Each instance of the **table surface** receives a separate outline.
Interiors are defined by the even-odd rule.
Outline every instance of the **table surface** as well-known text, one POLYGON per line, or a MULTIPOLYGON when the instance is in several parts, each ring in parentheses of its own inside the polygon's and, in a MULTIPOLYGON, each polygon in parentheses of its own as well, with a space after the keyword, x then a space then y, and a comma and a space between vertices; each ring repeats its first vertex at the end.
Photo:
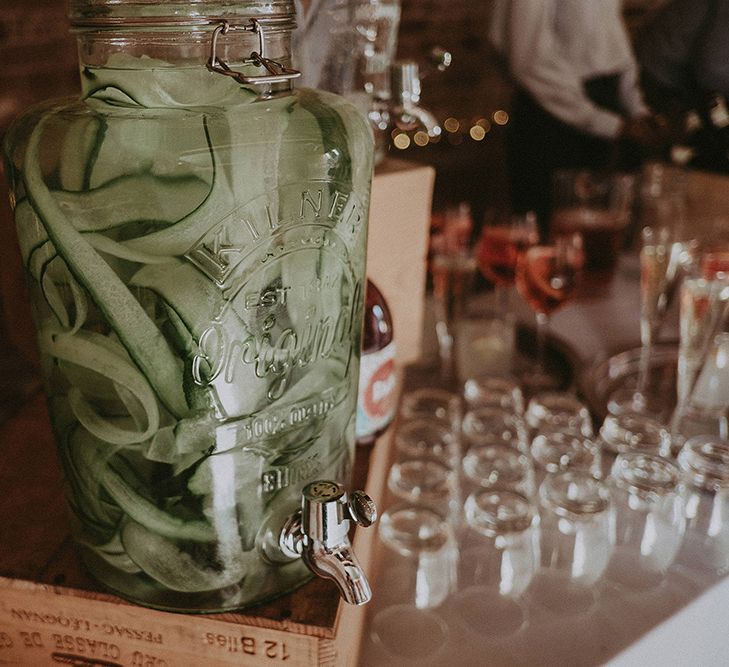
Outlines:
MULTIPOLYGON (((491 636, 488 627, 498 619, 474 616, 464 619, 461 607, 451 598, 434 611, 447 626, 447 639, 424 655, 409 659, 389 654, 377 641, 372 632, 372 621, 386 606, 378 603, 377 588, 378 575, 388 567, 388 551, 378 539, 374 580, 375 597, 368 611, 361 661, 363 667, 411 664, 443 666, 530 665, 537 664, 560 665, 692 665, 725 664, 729 661, 729 580, 714 573, 697 571, 692 565, 688 549, 682 549, 662 584, 651 591, 629 593, 604 577, 595 588, 595 603, 586 611, 576 614, 561 614, 548 610, 533 599, 529 588, 518 604, 523 617, 523 624, 508 636, 491 636)), ((580 297, 553 316, 551 332, 571 347, 583 368, 608 355, 637 345, 639 338, 639 269, 637 256, 625 255, 612 279, 594 281, 580 297)), ((663 338, 677 337, 677 308, 674 304, 662 332, 663 338)), ((431 323, 426 321, 425 356, 432 355, 436 345, 431 323)), ((511 301, 519 320, 530 321, 529 311, 514 294, 511 301)))

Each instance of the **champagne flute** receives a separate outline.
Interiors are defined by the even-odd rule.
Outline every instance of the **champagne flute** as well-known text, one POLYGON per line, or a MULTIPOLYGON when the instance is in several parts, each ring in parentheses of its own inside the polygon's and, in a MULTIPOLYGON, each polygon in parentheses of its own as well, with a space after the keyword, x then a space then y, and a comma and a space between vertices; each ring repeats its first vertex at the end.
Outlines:
POLYGON ((468 305, 476 264, 469 242, 472 228, 471 208, 463 202, 458 207, 448 209, 439 220, 439 230, 431 239, 431 250, 432 254, 430 267, 433 283, 435 326, 440 362, 440 369, 444 380, 450 380, 453 370, 454 334, 455 322, 464 315, 468 305))
POLYGON ((686 407, 702 360, 704 350, 719 330, 729 307, 729 276, 710 280, 699 278, 686 279, 681 287, 680 302, 680 325, 677 395, 677 412, 686 407))
POLYGON ((494 297, 499 318, 504 319, 509 309, 509 289, 515 282, 516 268, 519 256, 528 248, 538 243, 539 238, 536 215, 531 211, 521 215, 514 215, 507 219, 489 223, 484 226, 476 247, 476 256, 478 268, 482 274, 494 287, 494 297))
POLYGON ((530 247, 518 258, 516 274, 516 286, 519 293, 536 314, 536 364, 534 369, 525 375, 523 381, 532 388, 551 388, 554 384, 554 380, 548 373, 546 367, 546 338, 549 328, 550 316, 574 296, 580 274, 584 266, 584 255, 581 235, 576 233, 559 237, 550 245, 538 245, 530 247))
POLYGON ((642 233, 642 246, 640 254, 641 279, 640 284, 641 303, 640 324, 641 349, 639 363, 637 385, 634 390, 620 389, 609 400, 609 410, 613 413, 634 412, 663 418, 669 406, 665 396, 653 396, 650 391, 651 362, 653 349, 669 308, 682 281, 693 269, 697 260, 698 244, 696 240, 684 236, 680 215, 678 224, 643 228, 642 233))

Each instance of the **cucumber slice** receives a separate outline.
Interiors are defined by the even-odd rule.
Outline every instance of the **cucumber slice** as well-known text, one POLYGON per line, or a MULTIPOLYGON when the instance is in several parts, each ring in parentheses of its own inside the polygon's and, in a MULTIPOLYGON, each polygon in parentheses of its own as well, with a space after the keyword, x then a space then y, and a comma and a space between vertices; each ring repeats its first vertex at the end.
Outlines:
MULTIPOLYGON (((231 79, 208 71, 196 64, 190 67, 172 66, 164 61, 146 56, 136 57, 122 53, 114 53, 109 56, 103 68, 86 67, 82 72, 82 85, 86 99, 95 98, 101 101, 126 106, 139 106, 157 110, 230 106, 250 103, 256 100, 257 94, 254 90, 245 88, 231 79)), ((260 74, 257 68, 249 64, 243 65, 235 64, 236 70, 243 70, 253 74, 260 74)))
POLYGON ((204 180, 195 176, 177 177, 156 177, 147 173, 120 176, 96 188, 81 192, 72 192, 57 190, 52 193, 60 208, 78 231, 102 231, 137 221, 145 220, 173 224, 197 208, 209 193, 210 187, 204 180))
POLYGON ((181 416, 188 410, 182 388, 182 369, 180 363, 156 326, 120 279, 79 232, 75 230, 60 208, 45 184, 39 166, 38 155, 41 136, 45 123, 41 121, 31 135, 26 155, 24 177, 28 197, 51 240, 76 278, 85 288, 102 311, 135 362, 146 376, 162 402, 175 416, 181 416))
POLYGON ((73 490, 71 505, 85 528, 97 526, 97 532, 102 531, 107 534, 106 541, 117 528, 122 513, 117 506, 102 497, 101 477, 109 459, 117 452, 115 447, 97 448, 96 443, 83 429, 75 429, 61 450, 62 459, 64 460, 67 479, 73 490))
POLYGON ((107 466, 103 469, 101 481, 105 490, 123 511, 132 519, 158 535, 172 539, 199 542, 214 542, 217 538, 216 532, 207 521, 195 520, 187 520, 173 515, 160 509, 152 502, 138 493, 125 481, 123 477, 107 466))
POLYGON ((229 185, 219 175, 216 154, 213 146, 226 145, 212 140, 209 120, 204 118, 203 125, 211 162, 212 182, 209 192, 197 208, 168 228, 123 242, 128 248, 158 255, 181 256, 191 249, 208 231, 234 209, 233 197, 229 185))
POLYGON ((79 540, 80 544, 89 549, 116 569, 129 574, 136 574, 142 572, 141 568, 128 556, 121 541, 119 533, 116 533, 107 543, 98 545, 89 542, 83 539, 79 540))
POLYGON ((201 592, 212 591, 231 586, 241 581, 247 574, 250 563, 258 559, 257 553, 253 551, 238 554, 235 560, 219 564, 214 561, 215 555, 210 560, 214 563, 201 563, 190 553, 185 551, 173 542, 133 521, 129 521, 122 527, 121 538, 128 555, 146 574, 171 590, 186 592, 201 592))
POLYGON ((61 150, 63 157, 59 164, 59 178, 62 188, 69 191, 80 190, 88 187, 88 174, 105 129, 105 123, 97 117, 87 115, 70 124, 63 140, 63 146, 61 150))
POLYGON ((111 351, 108 347, 100 342, 103 336, 80 331, 73 335, 55 333, 50 328, 44 332, 40 339, 41 350, 52 357, 69 362, 92 371, 125 388, 145 411, 146 430, 140 431, 133 431, 122 429, 97 414, 85 398, 79 388, 73 387, 69 393, 69 402, 75 416, 86 429, 104 442, 121 445, 140 443, 150 438, 158 429, 160 416, 156 399, 148 381, 130 361, 111 351))

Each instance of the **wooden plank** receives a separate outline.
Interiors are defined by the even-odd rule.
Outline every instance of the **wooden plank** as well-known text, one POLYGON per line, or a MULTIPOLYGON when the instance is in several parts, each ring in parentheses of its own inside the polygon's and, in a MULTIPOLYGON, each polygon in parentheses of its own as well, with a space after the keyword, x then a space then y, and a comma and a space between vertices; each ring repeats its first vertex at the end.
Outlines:
MULTIPOLYGON (((362 639, 362 630, 365 623, 367 608, 363 606, 340 605, 336 628, 337 644, 336 667, 357 667, 362 639)), ((368 452, 367 480, 364 487, 381 509, 385 492, 385 478, 389 460, 394 429, 392 425, 377 441, 368 452)), ((376 542, 376 526, 368 530, 358 530, 354 538, 353 547, 372 586, 374 582, 375 572, 373 558, 376 542)), ((373 596, 377 596, 377 590, 373 586, 373 596)))
POLYGON ((92 601, 67 594, 65 590, 31 582, 0 578, 0 664, 41 665, 75 664, 151 666, 178 665, 228 665, 251 666, 285 664, 292 667, 309 667, 318 663, 320 638, 303 634, 239 624, 202 616, 188 616, 158 611, 132 605, 98 599, 92 601))

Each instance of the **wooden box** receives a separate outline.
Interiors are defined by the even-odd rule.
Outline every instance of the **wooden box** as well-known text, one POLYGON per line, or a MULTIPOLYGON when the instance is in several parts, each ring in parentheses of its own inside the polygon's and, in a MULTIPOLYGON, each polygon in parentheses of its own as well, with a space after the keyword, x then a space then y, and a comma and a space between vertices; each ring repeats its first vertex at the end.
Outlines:
MULTIPOLYGON (((332 582, 316 578, 292 594, 239 613, 194 616, 157 611, 128 603, 104 591, 83 571, 70 537, 59 465, 42 396, 38 390, 14 417, 0 426, 0 665, 102 665, 108 667, 193 667, 283 665, 295 667, 356 665, 365 609, 342 604, 332 582)), ((433 170, 396 162, 385 166, 374 182, 368 271, 389 301, 395 322, 399 367, 419 356, 425 267, 433 170)), ((389 433, 384 434, 373 450, 358 452, 353 488, 364 488, 376 500, 382 499, 389 447, 389 433)), ((377 528, 355 530, 354 548, 367 574, 372 576, 371 557, 377 528)), ((17 299, 19 295, 5 291, 4 298, 17 299)), ((13 334, 23 330, 10 321, 13 334)))

